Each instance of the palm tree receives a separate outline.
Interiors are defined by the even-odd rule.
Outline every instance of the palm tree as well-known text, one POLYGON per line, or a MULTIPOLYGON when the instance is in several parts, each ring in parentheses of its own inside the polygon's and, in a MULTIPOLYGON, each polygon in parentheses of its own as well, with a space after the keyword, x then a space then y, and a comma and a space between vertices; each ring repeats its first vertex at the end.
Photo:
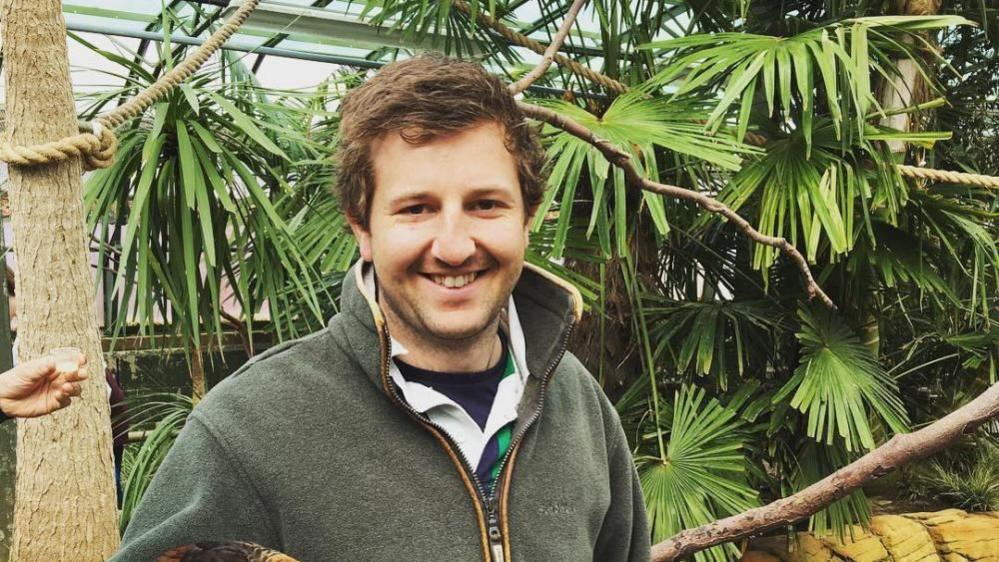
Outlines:
MULTIPOLYGON (((155 105, 146 117, 134 119, 119 130, 120 155, 113 165, 90 176, 86 188, 91 232, 101 223, 107 238, 99 241, 100 260, 114 271, 110 293, 117 303, 107 330, 116 337, 133 321, 144 335, 156 332, 178 335, 189 356, 195 398, 207 391, 201 361, 202 348, 223 333, 223 325, 252 335, 254 319, 267 304, 272 329, 279 338, 295 336, 321 325, 332 300, 323 285, 323 274, 343 266, 352 254, 353 245, 340 237, 342 250, 321 235, 339 220, 334 208, 317 196, 317 187, 329 181, 331 164, 326 157, 332 131, 325 105, 330 96, 321 90, 307 93, 270 91, 260 88, 240 57, 224 51, 218 62, 202 70, 155 105), (240 315, 228 313, 223 298, 229 292, 240 315)), ((144 89, 173 64, 171 53, 166 62, 148 66, 140 56, 133 60, 102 51, 77 36, 77 40, 121 64, 128 77, 124 88, 101 92, 88 101, 87 115, 99 113, 110 103, 144 89)), ((198 24, 194 19, 185 20, 168 10, 163 17, 177 29, 198 24)), ((246 336, 247 353, 252 355, 252 339, 246 336)))

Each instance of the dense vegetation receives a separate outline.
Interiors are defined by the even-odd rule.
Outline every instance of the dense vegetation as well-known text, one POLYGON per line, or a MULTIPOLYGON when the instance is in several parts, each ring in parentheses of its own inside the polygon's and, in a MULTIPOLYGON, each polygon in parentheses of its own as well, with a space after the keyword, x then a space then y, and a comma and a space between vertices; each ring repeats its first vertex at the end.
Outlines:
MULTIPOLYGON (((903 178, 896 163, 996 174, 999 169, 999 73, 993 63, 999 43, 999 12, 983 0, 921 5, 845 0, 679 2, 594 0, 585 13, 601 31, 570 34, 565 52, 627 86, 627 91, 608 89, 558 65, 538 83, 566 93, 528 91, 525 100, 570 116, 633 155, 649 178, 715 195, 764 233, 788 238, 807 257, 818 281, 838 306, 835 310, 808 301, 800 271, 772 247, 756 245, 722 219, 688 203, 636 190, 591 146, 547 124, 542 130, 552 161, 550 189, 535 222, 529 259, 570 279, 583 293, 590 311, 572 345, 614 400, 632 441, 653 525, 653 540, 789 494, 899 433, 936 419, 995 382, 999 349, 999 227, 995 189, 903 178), (898 71, 903 58, 917 61, 915 80, 898 71), (892 115, 908 115, 904 128, 888 127, 892 115), (913 97, 900 106, 892 93, 912 90, 913 97)), ((339 279, 354 257, 354 246, 330 192, 338 96, 364 79, 365 71, 338 70, 309 92, 274 92, 258 87, 245 59, 229 53, 120 132, 120 159, 86 183, 91 222, 109 234, 100 247, 122 291, 115 334, 133 317, 147 330, 180 334, 200 358, 202 331, 215 338, 225 329, 267 330, 284 339, 316 329, 334 311, 339 279), (225 285, 232 287, 244 315, 223 314, 219 300, 225 285), (273 321, 259 326, 252 318, 266 304, 273 321)), ((532 65, 502 37, 470 14, 489 12, 514 29, 520 1, 446 2, 383 0, 366 16, 420 34, 434 21, 448 36, 438 47, 452 54, 475 52, 492 69, 514 79, 532 65)), ((131 459, 126 519, 191 400, 158 396, 137 409, 139 426, 159 423, 158 435, 131 459)), ((109 52, 104 55, 120 63, 127 87, 92 98, 92 113, 153 81, 185 48, 174 46, 158 64, 109 52)), ((995 487, 972 502, 940 490, 946 478, 921 475, 917 467, 904 480, 915 495, 934 495, 964 507, 995 509, 995 487)), ((836 527, 868 516, 868 499, 859 491, 812 518, 813 528, 836 527)), ((192 34, 213 16, 211 9, 173 3, 160 24, 192 34)), ((972 469, 971 455, 994 459, 994 448, 963 448, 923 469, 944 476, 972 469)), ((570 1, 535 2, 544 21, 558 24, 570 1)), ((408 55, 401 49, 382 49, 369 57, 377 62, 408 55)), ((719 547, 697 556, 722 561, 737 551, 719 547)))

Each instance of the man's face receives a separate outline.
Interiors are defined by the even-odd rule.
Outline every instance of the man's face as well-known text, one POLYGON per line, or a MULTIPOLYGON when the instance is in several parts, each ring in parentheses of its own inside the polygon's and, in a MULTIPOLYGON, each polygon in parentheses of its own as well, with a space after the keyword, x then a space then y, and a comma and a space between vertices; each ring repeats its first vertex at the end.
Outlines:
POLYGON ((407 143, 395 132, 373 143, 372 151, 375 185, 367 230, 351 223, 364 260, 373 262, 379 283, 379 300, 393 330, 402 330, 402 337, 414 337, 441 346, 457 345, 495 329, 497 319, 521 273, 528 240, 529 223, 525 211, 514 157, 506 150, 502 127, 490 121, 419 145, 407 143))

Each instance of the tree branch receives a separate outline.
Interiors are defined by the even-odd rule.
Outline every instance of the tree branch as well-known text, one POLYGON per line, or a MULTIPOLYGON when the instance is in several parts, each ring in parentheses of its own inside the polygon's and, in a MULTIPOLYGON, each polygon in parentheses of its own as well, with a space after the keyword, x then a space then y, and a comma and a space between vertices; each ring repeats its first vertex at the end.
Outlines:
POLYGON ((653 547, 651 559, 655 562, 671 562, 712 546, 750 536, 772 528, 788 525, 817 512, 826 506, 858 489, 863 485, 903 465, 935 453, 999 415, 999 382, 969 403, 919 431, 894 436, 891 440, 857 460, 793 495, 764 506, 699 527, 683 531, 653 547))
POLYGON ((509 91, 514 95, 523 91, 544 74, 552 63, 554 58, 568 34, 570 29, 586 0, 575 0, 568 11, 562 24, 543 54, 542 60, 528 73, 516 82, 508 86, 509 91))
POLYGON ((224 310, 220 310, 220 314, 221 318, 231 325, 238 333, 243 347, 248 359, 253 357, 254 353, 251 336, 247 329, 246 323, 224 310))
MULTIPOLYGON (((546 49, 542 44, 509 28, 484 10, 479 10, 476 15, 476 20, 482 25, 491 29, 506 39, 513 45, 520 46, 531 50, 542 55, 546 49)), ((606 88, 610 91, 622 93, 626 92, 630 89, 624 84, 589 68, 559 53, 555 53, 553 57, 554 62, 587 79, 606 88)), ((471 10, 466 0, 453 0, 452 6, 471 18, 471 10)))
POLYGON ((518 106, 525 115, 548 123, 595 146, 607 160, 624 171, 629 184, 640 187, 641 189, 694 202, 708 211, 722 215, 730 221, 749 238, 759 243, 780 249, 794 261, 805 278, 809 299, 817 297, 828 307, 835 308, 835 304, 816 282, 804 257, 793 245, 783 238, 764 235, 757 230, 746 220, 730 208, 719 201, 702 193, 681 187, 659 183, 643 178, 631 161, 631 156, 604 139, 599 138, 590 130, 568 117, 551 110, 518 101, 518 106))

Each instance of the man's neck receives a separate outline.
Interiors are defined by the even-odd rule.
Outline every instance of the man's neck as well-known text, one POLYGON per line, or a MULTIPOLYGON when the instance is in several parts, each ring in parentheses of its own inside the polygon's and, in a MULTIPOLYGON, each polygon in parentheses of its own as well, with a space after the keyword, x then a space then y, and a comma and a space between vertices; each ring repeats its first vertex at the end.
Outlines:
POLYGON ((494 365, 502 353, 502 344, 498 334, 498 318, 491 328, 486 329, 479 335, 468 339, 443 341, 431 340, 414 333, 408 329, 390 313, 385 313, 390 335, 405 348, 407 353, 399 357, 410 365, 429 371, 462 373, 483 371, 494 365))

